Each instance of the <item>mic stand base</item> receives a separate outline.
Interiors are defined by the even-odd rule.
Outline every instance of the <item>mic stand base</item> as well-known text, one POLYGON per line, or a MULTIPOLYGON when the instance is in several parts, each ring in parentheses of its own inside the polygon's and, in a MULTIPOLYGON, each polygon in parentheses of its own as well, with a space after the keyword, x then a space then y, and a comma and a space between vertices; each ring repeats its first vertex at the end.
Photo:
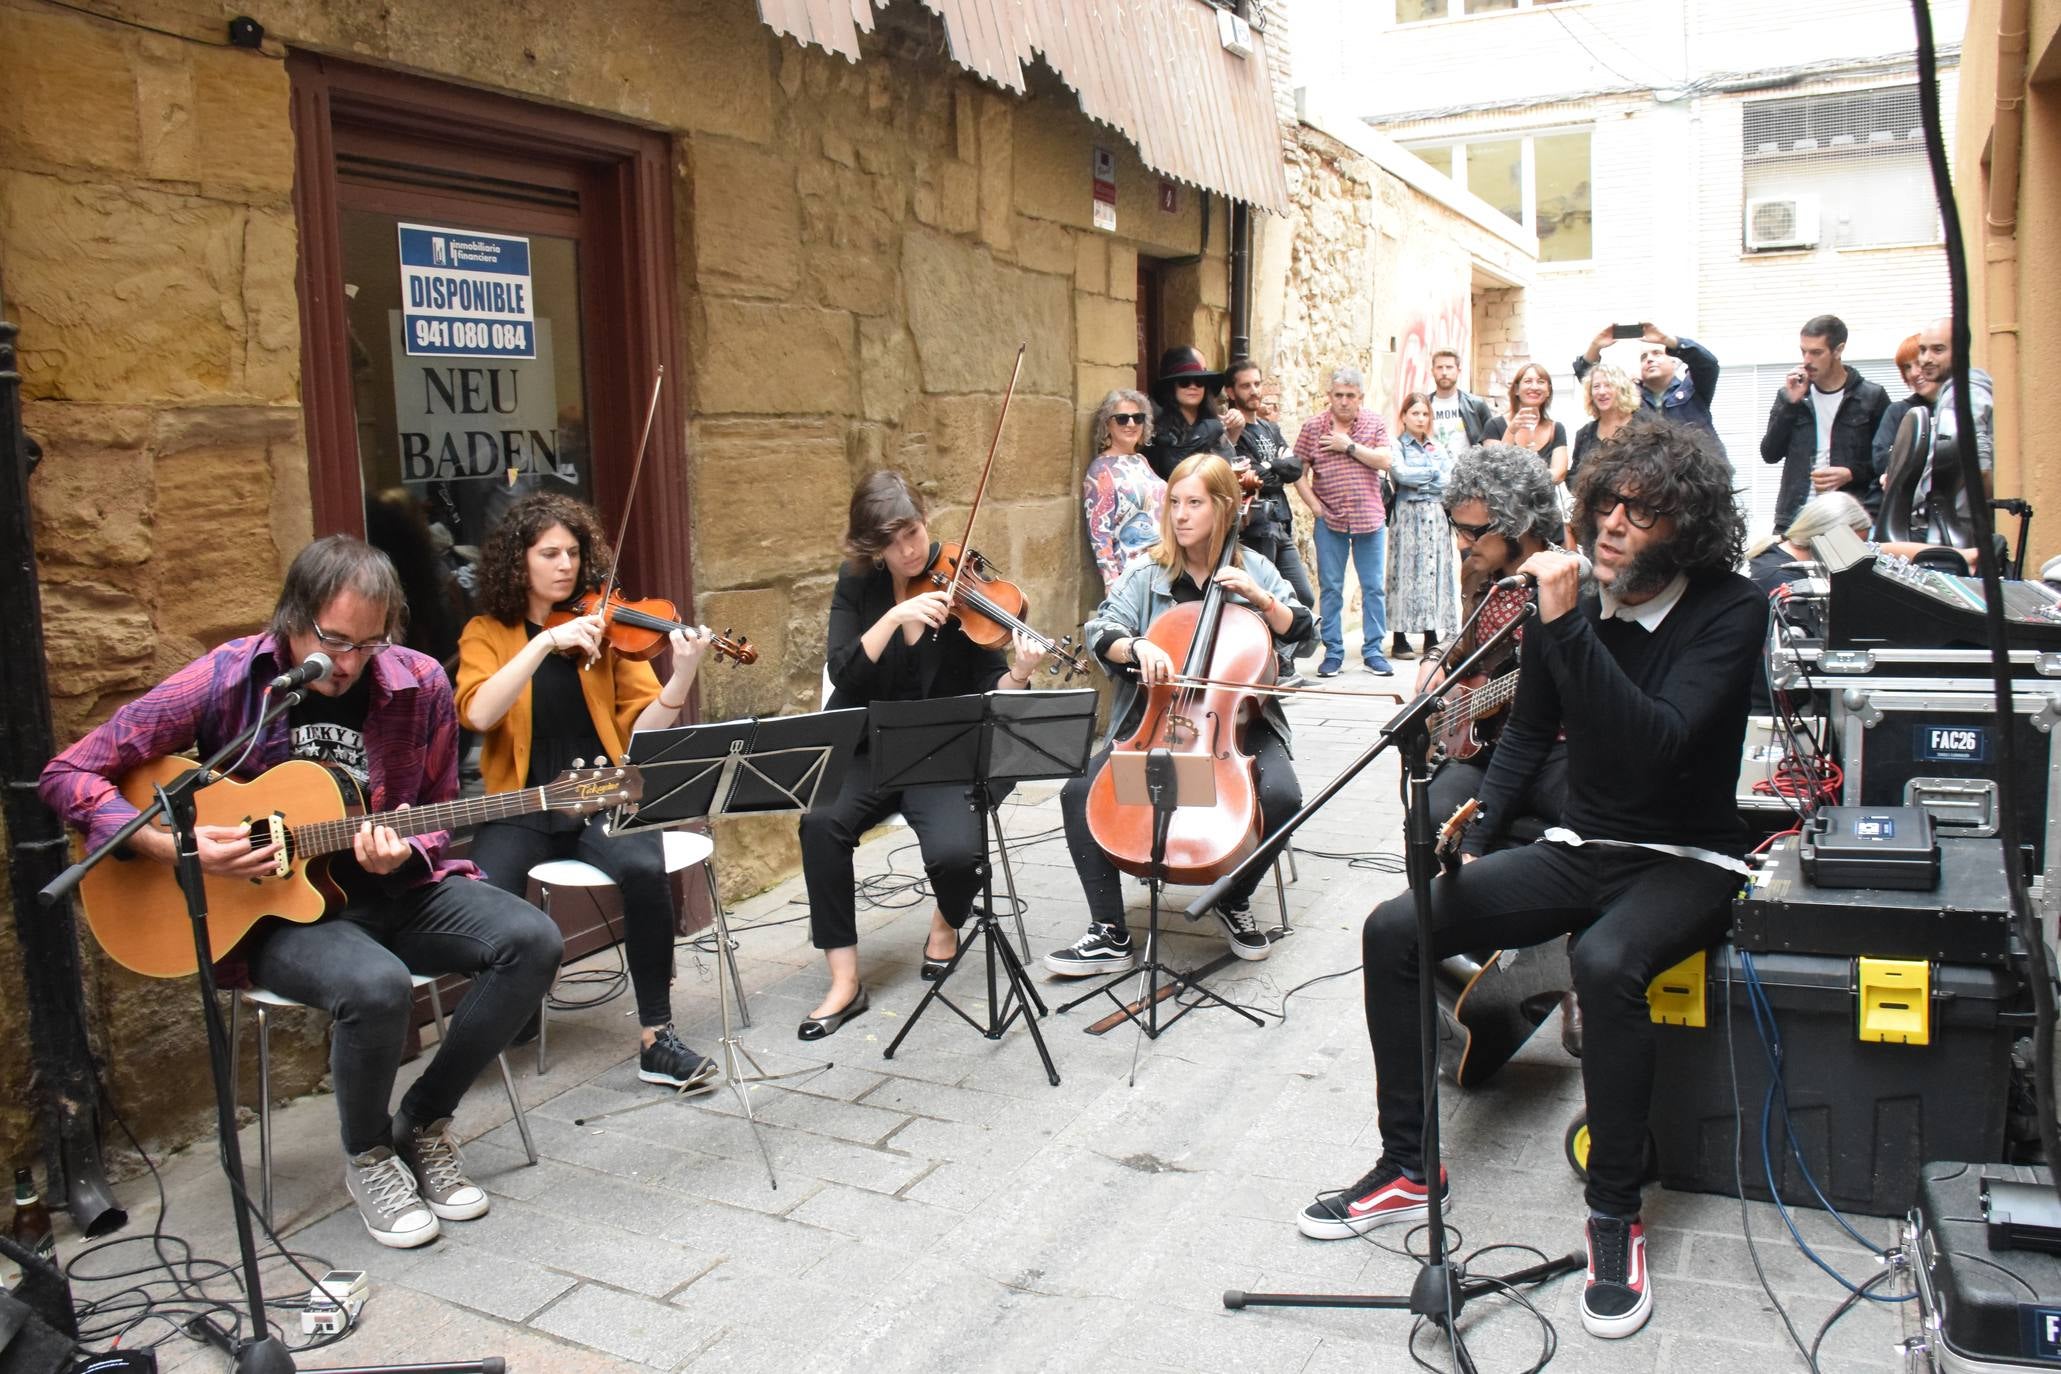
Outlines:
POLYGON ((1458 1368, 1471 1374, 1477 1369, 1456 1323, 1467 1301, 1510 1286, 1539 1283, 1586 1267, 1586 1256, 1572 1254, 1497 1278, 1470 1279, 1448 1253, 1443 1214, 1443 1172, 1440 1146, 1437 1005, 1433 981, 1435 931, 1432 919, 1431 882, 1438 865, 1430 805, 1430 740, 1421 716, 1395 738, 1405 763, 1406 815, 1406 867, 1416 915, 1419 984, 1420 1076, 1424 1113, 1423 1165, 1427 1188, 1427 1252, 1409 1295, 1322 1295, 1226 1291, 1222 1302, 1231 1311, 1251 1306, 1353 1307, 1410 1312, 1445 1331, 1458 1368))

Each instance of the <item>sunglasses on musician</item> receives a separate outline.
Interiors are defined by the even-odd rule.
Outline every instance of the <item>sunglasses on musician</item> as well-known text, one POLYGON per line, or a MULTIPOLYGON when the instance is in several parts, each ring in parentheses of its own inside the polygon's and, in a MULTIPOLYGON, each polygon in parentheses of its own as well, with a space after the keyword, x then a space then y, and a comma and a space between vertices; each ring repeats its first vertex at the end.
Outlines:
POLYGON ((1478 541, 1494 531, 1494 523, 1468 524, 1455 520, 1449 512, 1447 518, 1449 526, 1456 534, 1463 535, 1473 541, 1478 541))

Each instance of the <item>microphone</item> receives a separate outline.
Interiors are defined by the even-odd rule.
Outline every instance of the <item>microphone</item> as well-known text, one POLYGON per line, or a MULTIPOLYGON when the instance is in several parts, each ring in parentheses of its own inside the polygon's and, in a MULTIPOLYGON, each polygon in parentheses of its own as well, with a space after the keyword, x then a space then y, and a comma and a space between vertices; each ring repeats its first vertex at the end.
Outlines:
POLYGON ((299 689, 327 675, 334 667, 333 661, 325 654, 318 651, 310 654, 298 667, 274 678, 269 685, 269 691, 287 691, 299 689))
POLYGON ((1537 579, 1535 575, 1525 572, 1520 572, 1497 580, 1494 584, 1495 588, 1501 590, 1517 590, 1537 587, 1537 579))

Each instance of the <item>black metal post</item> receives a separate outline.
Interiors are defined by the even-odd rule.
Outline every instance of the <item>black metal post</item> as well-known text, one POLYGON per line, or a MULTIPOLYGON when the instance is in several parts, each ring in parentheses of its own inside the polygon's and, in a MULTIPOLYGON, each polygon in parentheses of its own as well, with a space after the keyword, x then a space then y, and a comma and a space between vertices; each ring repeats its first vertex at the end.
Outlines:
POLYGON ((55 750, 28 483, 33 446, 22 430, 15 324, 0 321, 0 642, 11 646, 0 661, 0 798, 10 845, 10 894, 16 937, 21 951, 34 1082, 52 1196, 63 1196, 81 1232, 96 1237, 125 1226, 128 1214, 114 1203, 101 1167, 97 1125, 97 1075, 88 1044, 77 931, 71 904, 46 911, 35 894, 67 865, 68 851, 63 827, 36 795, 36 778, 55 750))

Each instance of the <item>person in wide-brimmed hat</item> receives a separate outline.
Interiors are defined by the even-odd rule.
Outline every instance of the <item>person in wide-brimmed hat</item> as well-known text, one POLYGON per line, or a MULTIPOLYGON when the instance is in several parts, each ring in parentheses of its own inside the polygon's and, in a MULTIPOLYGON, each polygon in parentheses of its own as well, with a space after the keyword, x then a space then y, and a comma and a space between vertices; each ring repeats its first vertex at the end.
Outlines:
POLYGON ((1152 438, 1144 453, 1156 473, 1164 479, 1187 457, 1200 452, 1215 453, 1229 460, 1234 454, 1220 412, 1223 375, 1209 368, 1201 353, 1191 346, 1169 348, 1162 356, 1151 392, 1155 410, 1152 438))

